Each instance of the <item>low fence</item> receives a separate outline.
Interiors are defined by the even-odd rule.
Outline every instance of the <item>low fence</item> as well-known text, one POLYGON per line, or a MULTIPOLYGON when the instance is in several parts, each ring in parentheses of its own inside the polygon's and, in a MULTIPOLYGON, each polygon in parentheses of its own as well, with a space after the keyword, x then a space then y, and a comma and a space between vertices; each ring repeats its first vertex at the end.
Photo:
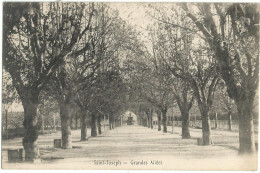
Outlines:
POLYGON ((9 129, 4 131, 4 133, 2 130, 2 139, 11 139, 17 137, 23 137, 24 135, 24 128, 17 128, 15 129, 9 129))
MULTIPOLYGON (((24 136, 24 132, 25 132, 24 128, 15 128, 11 129, 2 129, 2 139, 12 139, 18 137, 22 137, 24 136)), ((38 129, 38 134, 40 135, 45 134, 49 134, 54 132, 62 130, 61 129, 61 127, 59 126, 54 127, 56 128, 52 127, 48 127, 46 126, 43 131, 40 127, 40 129, 38 129)), ((110 124, 103 124, 101 125, 102 131, 108 130, 110 128, 109 125, 110 124)), ((121 124, 119 123, 115 123, 114 126, 114 128, 119 126, 121 124)), ((79 127, 77 128, 71 128, 71 130, 77 130, 81 128, 79 127)), ((90 126, 91 125, 86 126, 89 128, 90 126)))
MULTIPOLYGON (((15 129, 9 129, 2 131, 2 139, 11 139, 19 137, 23 137, 24 136, 24 132, 25 132, 24 128, 17 128, 15 129)), ((38 134, 40 135, 45 134, 49 134, 61 129, 60 127, 56 127, 55 131, 53 128, 45 128, 43 132, 43 130, 38 130, 38 134)))
MULTIPOLYGON (((228 120, 217 120, 217 125, 217 129, 225 130, 229 130, 229 127, 228 120)), ((189 126, 195 128, 200 128, 201 130, 202 126, 202 120, 197 120, 195 121, 190 121, 190 122, 189 126)), ((239 129, 238 121, 236 120, 232 120, 231 127, 232 131, 238 131, 239 129)), ((216 128, 216 122, 215 120, 211 120, 210 122, 212 130, 216 128)), ((174 126, 182 126, 182 121, 174 121, 174 126)), ((258 123, 256 122, 254 122, 254 126, 255 132, 258 132, 258 123)), ((169 120, 168 125, 172 125, 172 122, 170 121, 169 120)))

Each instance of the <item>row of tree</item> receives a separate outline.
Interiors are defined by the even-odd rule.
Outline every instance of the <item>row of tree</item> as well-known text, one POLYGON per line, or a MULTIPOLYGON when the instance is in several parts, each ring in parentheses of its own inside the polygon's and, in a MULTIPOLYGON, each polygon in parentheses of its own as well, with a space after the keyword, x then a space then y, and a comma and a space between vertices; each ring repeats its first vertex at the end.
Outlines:
MULTIPOLYGON (((190 138, 189 127, 189 115, 192 105, 196 102, 202 118, 202 135, 203 145, 208 145, 212 143, 209 113, 215 106, 214 102, 216 93, 227 101, 225 105, 231 116, 232 99, 237 107, 239 126, 239 153, 255 153, 255 144, 253 122, 254 117, 252 112, 258 84, 259 60, 259 7, 254 4, 230 4, 208 3, 198 4, 188 3, 174 4, 167 6, 148 5, 147 12, 154 22, 147 30, 149 34, 146 42, 142 40, 143 36, 120 18, 118 13, 110 8, 108 4, 100 3, 62 3, 58 2, 42 3, 4 3, 3 25, 3 67, 10 75, 12 83, 5 83, 14 88, 24 108, 24 123, 25 132, 23 143, 26 160, 32 160, 38 157, 37 152, 37 113, 39 108, 45 110, 50 108, 42 108, 41 105, 56 103, 60 113, 62 136, 62 145, 64 149, 72 148, 70 120, 72 110, 76 109, 81 121, 81 140, 86 140, 86 118, 91 119, 91 136, 97 136, 97 129, 101 134, 100 121, 105 116, 109 119, 110 129, 120 119, 120 115, 127 109, 135 110, 139 116, 148 118, 148 124, 151 128, 153 124, 152 116, 154 112, 158 115, 158 131, 163 124, 163 132, 167 132, 167 111, 177 104, 182 116, 182 138, 190 138)), ((6 98, 13 98, 6 86, 6 98)))
MULTIPOLYGON (((37 146, 37 140, 38 136, 37 127, 37 110, 50 111, 52 106, 56 104, 59 110, 60 114, 62 137, 62 148, 67 149, 72 147, 70 122, 71 112, 76 108, 81 120, 81 140, 86 140, 86 118, 91 117, 91 136, 97 136, 97 127, 100 134, 101 132, 101 119, 108 117, 110 124, 110 128, 114 128, 114 123, 122 112, 122 106, 125 101, 125 87, 119 67, 119 57, 127 56, 134 47, 137 46, 136 32, 119 17, 117 12, 113 10, 107 5, 103 3, 61 3, 57 2, 43 3, 34 2, 32 3, 4 3, 3 52, 3 64, 4 68, 11 76, 12 85, 15 89, 24 109, 24 121, 23 123, 25 131, 23 142, 26 160, 33 160, 38 157, 37 146), (44 105, 50 105, 44 108, 44 105)), ((7 89, 6 93, 10 93, 7 89)))
POLYGON ((209 145, 212 143, 209 113, 220 104, 225 105, 230 122, 233 104, 236 104, 239 124, 239 153, 255 153, 254 125, 253 123, 254 119, 253 113, 255 101, 255 96, 258 88, 259 76, 259 7, 255 4, 230 4, 210 3, 196 4, 181 3, 170 6, 149 5, 147 13, 155 22, 147 28, 149 35, 148 37, 149 43, 142 48, 143 52, 140 56, 127 61, 125 67, 130 71, 131 85, 133 90, 138 92, 138 97, 150 103, 152 108, 158 112, 158 130, 160 130, 161 118, 162 117, 163 132, 167 132, 166 117, 167 110, 177 104, 182 117, 182 138, 190 138, 189 127, 189 113, 193 103, 197 104, 202 120, 202 137, 203 145, 209 145), (217 103, 213 102, 217 99, 217 103))

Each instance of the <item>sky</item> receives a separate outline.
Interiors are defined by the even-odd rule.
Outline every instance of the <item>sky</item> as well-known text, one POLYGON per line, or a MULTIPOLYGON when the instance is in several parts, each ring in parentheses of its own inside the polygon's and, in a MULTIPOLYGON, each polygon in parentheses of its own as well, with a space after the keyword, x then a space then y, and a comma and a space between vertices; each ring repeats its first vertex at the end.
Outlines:
POLYGON ((146 13, 145 5, 146 7, 147 3, 146 3, 110 3, 110 6, 113 8, 118 10, 119 12, 120 17, 133 26, 136 26, 136 29, 142 31, 144 31, 149 24, 152 24, 151 19, 146 13))
POLYGON ((153 19, 147 14, 147 7, 148 3, 140 3, 142 2, 136 3, 129 3, 124 2, 120 3, 110 3, 110 5, 113 9, 118 10, 119 14, 119 15, 127 24, 132 25, 135 29, 137 31, 141 33, 138 39, 142 41, 146 44, 146 47, 150 47, 148 35, 149 31, 148 33, 147 27, 153 23, 153 19))

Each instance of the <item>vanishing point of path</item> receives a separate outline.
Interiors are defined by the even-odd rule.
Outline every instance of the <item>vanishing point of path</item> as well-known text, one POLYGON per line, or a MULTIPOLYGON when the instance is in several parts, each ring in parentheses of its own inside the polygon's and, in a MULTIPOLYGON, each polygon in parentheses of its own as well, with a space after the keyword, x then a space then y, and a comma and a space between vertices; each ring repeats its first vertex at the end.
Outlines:
MULTIPOLYGON (((196 170, 197 167, 208 169, 216 167, 216 163, 220 165, 219 170, 234 170, 251 168, 255 167, 251 164, 256 164, 255 160, 245 161, 244 158, 238 157, 237 150, 232 147, 232 140, 229 148, 229 144, 226 140, 227 145, 198 146, 197 143, 196 138, 186 139, 182 139, 178 132, 180 127, 175 127, 176 132, 174 134, 168 133, 163 133, 154 129, 150 129, 146 127, 138 126, 125 126, 127 125, 110 130, 105 130, 103 134, 96 137, 91 137, 86 141, 79 141, 80 137, 80 130, 72 130, 73 140, 73 149, 66 150, 55 148, 53 148, 53 138, 60 138, 60 132, 49 135, 40 136, 38 144, 40 149, 40 152, 44 160, 40 163, 7 163, 5 158, 6 154, 7 145, 12 143, 13 140, 3 141, 2 146, 2 160, 3 164, 2 167, 12 169, 24 168, 29 169, 108 169, 181 169, 187 170, 190 169, 196 170)), ((19 145, 17 139, 14 139, 14 144, 19 145)), ((191 129, 191 136, 192 134, 195 129, 191 129)))

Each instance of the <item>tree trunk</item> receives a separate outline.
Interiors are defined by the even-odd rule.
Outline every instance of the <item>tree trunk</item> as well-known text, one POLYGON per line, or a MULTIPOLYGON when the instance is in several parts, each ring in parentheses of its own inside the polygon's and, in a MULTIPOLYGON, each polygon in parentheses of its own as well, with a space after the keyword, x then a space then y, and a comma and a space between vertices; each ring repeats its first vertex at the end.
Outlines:
POLYGON ((158 116, 158 131, 161 131, 161 114, 156 115, 158 116))
POLYGON ((167 110, 165 109, 161 111, 162 113, 162 119, 163 117, 162 121, 163 129, 163 133, 167 133, 167 118, 166 113, 167 115, 167 110))
MULTIPOLYGON (((218 39, 214 39, 216 44, 212 44, 214 50, 217 58, 220 69, 220 73, 227 86, 228 95, 233 99, 234 99, 237 107, 238 112, 239 126, 239 154, 251 154, 255 153, 256 149, 255 147, 254 130, 252 111, 253 107, 254 98, 259 85, 258 83, 259 77, 259 70, 257 67, 253 72, 258 75, 255 76, 247 75, 244 77, 239 77, 241 80, 241 86, 236 85, 234 81, 238 80, 234 77, 234 73, 230 73, 230 66, 229 59, 232 59, 229 54, 228 49, 223 49, 220 45, 218 39)), ((253 65, 248 64, 250 69, 253 65)), ((246 58, 251 58, 250 56, 246 58)), ((239 63, 241 62, 236 61, 239 63)), ((248 72, 249 74, 249 69, 248 72)))
POLYGON ((55 132, 56 130, 56 124, 55 115, 53 115, 53 126, 55 132))
POLYGON ((78 127, 78 117, 76 115, 75 120, 75 128, 77 131, 78 127))
MULTIPOLYGON (((189 123, 190 119, 189 114, 190 109, 192 105, 193 99, 193 97, 188 103, 188 93, 187 95, 188 90, 183 90, 183 95, 182 93, 183 102, 178 96, 177 99, 177 104, 181 113, 182 123, 182 139, 189 139, 192 137, 190 136, 189 123)), ((195 118, 196 120, 196 117, 195 118)))
POLYGON ((109 129, 112 130, 112 123, 111 116, 110 114, 108 118, 109 120, 109 129))
POLYGON ((60 106, 60 113, 61 123, 62 139, 62 148, 65 149, 70 149, 72 148, 71 129, 70 118, 69 107, 69 103, 62 103, 60 106))
POLYGON ((182 139, 189 139, 191 138, 189 128, 189 110, 184 110, 180 113, 182 113, 182 139))
POLYGON ((98 134, 102 134, 101 125, 101 115, 100 117, 99 115, 97 124, 98 126, 98 134))
POLYGON ((5 115, 5 122, 6 120, 5 124, 6 122, 5 127, 6 125, 5 130, 6 134, 7 134, 8 126, 8 111, 9 110, 5 109, 5 113, 6 117, 5 115))
POLYGON ((86 141, 87 139, 87 129, 86 126, 87 128, 86 124, 87 126, 86 121, 86 115, 83 113, 82 113, 80 118, 82 119, 80 119, 81 125, 81 141, 86 141))
POLYGON ((215 113, 215 127, 217 130, 218 126, 218 120, 217 113, 215 113))
POLYGON ((151 127, 152 130, 153 128, 153 119, 151 114, 150 120, 151 124, 150 128, 151 127))
POLYGON ((25 152, 25 160, 28 161, 32 161, 38 158, 39 158, 39 156, 37 144, 38 134, 36 124, 37 126, 37 114, 38 100, 38 96, 35 96, 33 101, 29 101, 31 100, 27 98, 25 98, 22 100, 24 111, 24 121, 23 123, 25 131, 23 141, 23 145, 25 152))
POLYGON ((209 116, 207 108, 205 108, 204 110, 203 108, 202 117, 202 141, 203 143, 201 144, 205 145, 209 145, 212 144, 211 133, 210 119, 209 116))
POLYGON ((230 109, 228 112, 228 126, 230 131, 232 131, 232 117, 230 109))
POLYGON ((73 129, 73 118, 74 117, 70 116, 70 128, 73 129))
POLYGON ((109 129, 112 130, 112 124, 113 123, 109 122, 109 129))
POLYGON ((42 113, 41 117, 42 121, 42 131, 44 131, 44 126, 45 128, 44 121, 44 117, 42 113))
POLYGON ((96 117, 94 113, 93 112, 91 119, 92 117, 91 122, 91 135, 92 137, 96 137, 97 135, 97 130, 96 125, 97 127, 96 122, 96 117))
POLYGON ((239 154, 251 154, 256 152, 255 143, 254 132, 254 128, 252 112, 253 104, 253 99, 242 99, 236 102, 238 112, 239 124, 239 154))
POLYGON ((151 117, 147 116, 147 127, 150 128, 150 118, 151 117))

